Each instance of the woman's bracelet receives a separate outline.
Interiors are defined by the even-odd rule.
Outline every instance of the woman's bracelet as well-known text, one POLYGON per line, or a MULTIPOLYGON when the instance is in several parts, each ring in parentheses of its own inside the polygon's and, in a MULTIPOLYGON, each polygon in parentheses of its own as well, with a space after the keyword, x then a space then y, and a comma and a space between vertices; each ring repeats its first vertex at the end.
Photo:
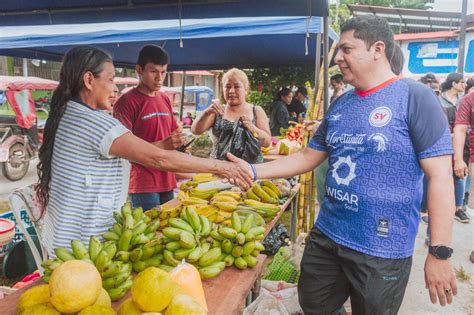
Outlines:
POLYGON ((257 174, 256 169, 254 165, 249 163, 250 166, 252 170, 253 176, 253 181, 256 181, 257 179, 257 174))

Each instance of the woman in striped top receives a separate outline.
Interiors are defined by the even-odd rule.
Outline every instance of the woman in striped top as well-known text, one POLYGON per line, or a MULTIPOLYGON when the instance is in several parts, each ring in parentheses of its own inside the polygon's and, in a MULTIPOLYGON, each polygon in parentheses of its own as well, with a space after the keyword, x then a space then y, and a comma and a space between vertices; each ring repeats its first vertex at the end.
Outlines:
POLYGON ((128 160, 161 170, 187 172, 210 172, 244 186, 252 182, 246 172, 229 162, 198 158, 175 151, 161 149, 135 136, 118 121, 103 111, 110 110, 117 88, 114 83, 115 71, 111 56, 102 50, 90 47, 75 47, 65 55, 60 73, 60 82, 52 97, 50 114, 45 127, 43 144, 40 150, 38 167, 39 183, 36 189, 44 214, 44 219, 42 240, 50 255, 54 255, 53 249, 59 246, 69 247, 71 239, 78 239, 87 244, 91 235, 102 235, 113 223, 113 212, 120 209, 127 195, 130 166, 128 160))

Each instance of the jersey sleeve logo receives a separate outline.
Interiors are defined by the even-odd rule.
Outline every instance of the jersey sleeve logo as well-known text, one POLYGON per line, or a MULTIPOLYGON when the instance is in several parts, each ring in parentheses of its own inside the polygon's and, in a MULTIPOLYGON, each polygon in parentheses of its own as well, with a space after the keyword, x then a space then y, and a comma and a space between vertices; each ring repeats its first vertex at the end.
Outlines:
POLYGON ((386 125, 391 121, 392 115, 391 109, 385 106, 383 106, 375 109, 370 113, 369 120, 370 125, 374 127, 382 127, 386 125))

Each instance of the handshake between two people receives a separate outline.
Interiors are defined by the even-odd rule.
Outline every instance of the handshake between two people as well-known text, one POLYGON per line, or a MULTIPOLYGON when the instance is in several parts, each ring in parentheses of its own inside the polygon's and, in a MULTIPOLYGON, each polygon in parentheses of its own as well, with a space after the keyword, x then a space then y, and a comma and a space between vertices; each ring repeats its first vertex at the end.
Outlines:
POLYGON ((219 161, 225 163, 223 169, 221 173, 215 175, 222 177, 224 182, 228 182, 243 189, 247 190, 251 186, 256 178, 256 174, 254 173, 253 168, 249 163, 237 157, 230 153, 226 154, 228 161, 219 161))

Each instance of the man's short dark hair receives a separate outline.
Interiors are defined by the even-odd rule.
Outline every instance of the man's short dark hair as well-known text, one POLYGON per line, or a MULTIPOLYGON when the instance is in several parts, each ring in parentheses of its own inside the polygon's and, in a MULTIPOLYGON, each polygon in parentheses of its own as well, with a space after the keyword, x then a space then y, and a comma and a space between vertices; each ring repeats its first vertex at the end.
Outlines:
POLYGON ((367 45, 368 50, 375 42, 380 41, 384 42, 385 46, 385 55, 389 61, 392 59, 394 51, 394 38, 393 33, 386 19, 373 15, 368 15, 364 16, 356 16, 343 23, 341 27, 341 34, 348 31, 354 30, 354 37, 363 40, 367 45))
POLYGON ((139 53, 137 64, 144 70, 146 63, 151 63, 155 65, 165 65, 169 64, 169 56, 167 52, 162 48, 158 46, 154 45, 147 45, 142 48, 139 53))
POLYGON ((342 83, 343 83, 343 78, 342 74, 336 74, 332 76, 331 75, 330 81, 333 81, 339 84, 342 83))

